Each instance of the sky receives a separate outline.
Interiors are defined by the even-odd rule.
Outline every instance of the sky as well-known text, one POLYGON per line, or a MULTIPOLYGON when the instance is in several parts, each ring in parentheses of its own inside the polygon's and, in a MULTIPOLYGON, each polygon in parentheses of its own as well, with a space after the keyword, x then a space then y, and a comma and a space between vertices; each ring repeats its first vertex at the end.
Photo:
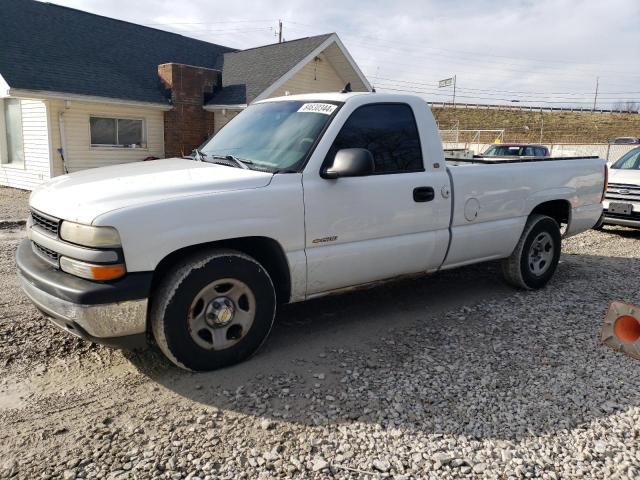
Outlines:
POLYGON ((456 102, 521 105, 593 107, 596 87, 598 91, 597 108, 608 108, 632 102, 640 104, 640 0, 409 0, 405 1, 303 0, 264 1, 156 0, 49 0, 55 3, 240 49, 277 42, 278 19, 282 20, 285 40, 332 32, 337 33, 371 83, 380 91, 414 92, 433 102, 452 101, 453 87, 438 88, 438 80, 456 76, 456 102))

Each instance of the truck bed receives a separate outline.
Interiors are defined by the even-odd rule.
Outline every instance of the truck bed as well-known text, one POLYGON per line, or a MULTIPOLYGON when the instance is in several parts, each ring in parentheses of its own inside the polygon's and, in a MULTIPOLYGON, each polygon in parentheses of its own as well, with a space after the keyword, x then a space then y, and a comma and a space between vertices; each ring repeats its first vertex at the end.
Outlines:
POLYGON ((508 256, 516 244, 531 211, 548 198, 558 199, 566 203, 568 225, 565 234, 570 235, 586 230, 594 225, 600 215, 604 161, 596 157, 478 157, 470 159, 447 159, 447 170, 450 176, 452 193, 451 243, 444 268, 463 265, 474 259, 489 260, 508 256), (501 164, 496 168, 493 164, 501 164))

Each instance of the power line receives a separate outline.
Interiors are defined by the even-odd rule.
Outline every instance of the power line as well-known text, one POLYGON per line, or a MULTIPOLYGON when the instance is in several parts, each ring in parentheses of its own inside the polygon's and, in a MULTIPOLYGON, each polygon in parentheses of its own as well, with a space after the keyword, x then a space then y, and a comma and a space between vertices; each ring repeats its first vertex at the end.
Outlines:
MULTIPOLYGON (((459 90, 487 92, 494 92, 518 94, 549 95, 592 95, 594 92, 544 92, 522 91, 516 91, 497 89, 482 89, 466 87, 457 87, 459 90)), ((433 82, 425 82, 401 80, 376 76, 376 80, 386 80, 388 81, 406 84, 417 85, 431 86, 434 88, 438 88, 435 81, 433 82)), ((630 91, 626 92, 598 92, 602 95, 612 95, 614 94, 619 95, 640 94, 640 91, 630 91)), ((372 74, 367 76, 373 76, 372 74)))
MULTIPOLYGON (((477 56, 502 58, 519 61, 542 63, 546 65, 549 63, 556 63, 564 65, 570 63, 574 65, 592 65, 596 66, 609 65, 616 65, 621 66, 628 65, 628 63, 606 62, 600 62, 596 63, 590 62, 579 62, 567 60, 540 59, 531 57, 499 55, 483 52, 458 50, 427 46, 423 44, 412 43, 408 42, 398 42, 394 41, 392 45, 397 45, 410 46, 419 48, 453 53, 465 56, 477 56)), ((373 40, 380 44, 379 38, 368 35, 358 35, 357 37, 362 39, 373 40)), ((305 26, 314 27, 318 26, 289 20, 285 20, 289 23, 305 26)), ((346 35, 356 37, 356 35, 350 34, 346 35)))
MULTIPOLYGON (((426 46, 401 42, 385 43, 376 38, 367 36, 347 34, 347 38, 373 38, 373 42, 369 41, 366 45, 354 42, 354 44, 370 49, 372 43, 377 44, 376 48, 394 52, 400 51, 406 54, 406 49, 399 48, 402 44, 422 51, 408 53, 414 57, 432 59, 443 59, 453 63, 462 63, 474 69, 470 71, 461 71, 468 76, 487 76, 483 73, 475 73, 481 71, 481 67, 472 64, 481 62, 485 69, 493 64, 525 68, 525 64, 510 63, 498 60, 473 58, 467 60, 455 57, 468 55, 510 59, 522 62, 538 62, 546 64, 541 67, 536 67, 534 72, 539 74, 541 69, 551 70, 556 78, 578 77, 584 80, 584 75, 563 73, 558 76, 557 67, 547 64, 552 63, 603 66, 599 64, 576 62, 564 62, 556 60, 543 60, 520 58, 475 52, 467 52, 426 46), (449 52, 456 55, 424 52, 425 49, 437 52, 449 52)), ((475 98, 484 100, 512 102, 513 98, 498 98, 506 95, 518 97, 517 103, 527 95, 527 101, 539 103, 588 103, 572 97, 583 97, 594 93, 570 92, 535 92, 480 88, 456 87, 462 94, 458 98, 475 98), (464 95, 465 92, 480 92, 479 96, 464 95), (530 95, 542 95, 531 99, 530 95), (565 94, 570 97, 558 97, 565 94)), ((210 22, 172 22, 143 24, 147 26, 158 25, 173 26, 194 26, 198 28, 180 29, 175 33, 202 35, 221 35, 229 33, 242 33, 260 32, 268 30, 273 31, 272 27, 253 28, 246 24, 271 23, 273 19, 249 20, 210 22), (242 28, 240 24, 247 25, 247 28, 242 28)), ((379 84, 380 88, 395 91, 401 91, 438 96, 450 96, 437 91, 437 86, 424 82, 416 82, 375 76, 377 80, 391 82, 379 84)), ((607 97, 606 95, 625 95, 636 94, 640 92, 598 92, 599 100, 634 101, 626 98, 607 97)), ((531 70, 521 70, 502 67, 500 72, 491 72, 491 76, 514 76, 507 72, 531 74, 531 70)), ((279 41, 282 41, 282 21, 278 22, 279 41)), ((313 27, 315 26, 289 20, 284 22, 313 27)), ((404 64, 393 60, 386 60, 385 63, 404 64)), ((636 76, 640 75, 627 72, 620 75, 636 76)), ((415 67, 415 63, 403 63, 415 67)), ((295 27, 289 27, 295 30, 303 30, 295 27)))
MULTIPOLYGON (((586 103, 586 95, 592 95, 592 93, 582 92, 536 92, 490 89, 457 87, 462 92, 479 92, 483 95, 463 95, 458 98, 476 98, 484 100, 518 103, 523 100, 532 102, 553 104, 586 103), (512 98, 501 98, 506 95, 518 97, 516 101, 512 98), (524 96, 529 97, 533 94, 543 98, 524 98, 524 96), (559 95, 566 95, 565 97, 559 95)), ((427 94, 441 97, 449 95, 435 92, 436 88, 434 84, 428 84, 424 82, 411 82, 393 79, 386 77, 381 77, 376 73, 376 83, 380 88, 393 89, 397 91, 406 91, 415 92, 409 86, 396 84, 401 83, 418 85, 416 93, 427 94), (383 79, 396 83, 391 85, 378 83, 383 79)), ((618 95, 627 96, 638 92, 611 92, 604 96, 600 96, 601 100, 622 101, 630 101, 626 98, 613 96, 618 95)), ((577 78, 584 79, 585 75, 579 74, 568 74, 564 71, 559 75, 555 66, 544 66, 552 70, 554 78, 577 78)), ((410 64, 394 60, 385 60, 386 63, 391 63, 409 65, 415 68, 415 62, 410 64)), ((505 69, 503 69, 530 75, 532 70, 505 69)), ((513 76, 505 71, 491 72, 491 76, 502 75, 513 76)), ((434 54, 422 54, 426 57, 440 57, 450 60, 447 56, 434 54)), ((471 71, 468 76, 479 76, 486 77, 486 74, 481 74, 471 71)), ((370 49, 372 44, 364 45, 354 42, 357 45, 370 49)), ((399 50, 395 47, 386 47, 386 50, 397 51, 399 50)), ((376 64, 376 70, 378 73, 380 65, 376 64)), ((382 44, 377 39, 374 43, 382 44)), ((634 77, 635 74, 624 73, 634 77)), ((506 62, 492 62, 502 64, 506 62)), ((350 34, 346 37, 355 37, 350 34)), ((477 58, 472 60, 478 62, 477 58)), ((413 56, 418 56, 414 52, 413 56)), ((465 62, 466 66, 470 62, 465 62)), ((521 67, 524 65, 516 65, 521 67)), ((541 73, 537 71, 533 73, 541 73)))
MULTIPOLYGON (((422 52, 409 52, 406 50, 388 46, 379 42, 374 48, 386 50, 390 52, 401 52, 406 56, 420 59, 435 60, 445 59, 449 63, 457 64, 475 68, 480 68, 486 71, 494 64, 500 67, 502 71, 527 74, 536 73, 549 73, 556 74, 560 68, 551 65, 543 66, 535 66, 534 68, 524 69, 526 65, 513 64, 476 58, 472 59, 459 59, 442 54, 422 52), (473 63, 479 63, 479 66, 473 65, 473 63), (509 68, 514 66, 519 68, 509 68)), ((612 71, 607 69, 607 73, 612 75, 630 77, 640 77, 640 73, 620 72, 612 71)), ((571 76, 583 78, 585 73, 594 74, 601 72, 601 70, 590 70, 580 69, 583 73, 579 73, 571 74, 563 73, 564 76, 571 76)), ((371 44, 364 44, 351 40, 350 44, 371 49, 371 44)), ((495 75, 497 72, 491 70, 491 75, 495 75)), ((345 38, 352 37, 348 33, 345 38)), ((580 70, 573 68, 572 71, 580 70)))
POLYGON ((208 33, 229 33, 244 32, 265 31, 274 30, 270 27, 262 27, 264 28, 234 29, 223 29, 219 30, 209 29, 195 29, 173 30, 174 33, 177 32, 189 34, 208 33))
POLYGON ((165 25, 208 25, 223 24, 246 23, 271 23, 276 20, 270 19, 263 20, 244 20, 230 21, 208 22, 171 22, 149 23, 145 23, 139 24, 144 26, 165 25))
MULTIPOLYGON (((439 53, 430 53, 421 51, 425 49, 445 51, 452 51, 428 46, 396 42, 392 44, 386 43, 374 38, 373 42, 368 39, 366 44, 350 41, 352 44, 371 49, 371 43, 376 44, 376 48, 380 49, 384 49, 395 52, 401 52, 418 58, 437 59, 443 58, 452 63, 462 64, 476 69, 475 65, 469 65, 469 63, 481 63, 484 71, 492 63, 500 65, 503 70, 519 73, 532 74, 531 69, 524 70, 515 68, 507 68, 503 66, 527 67, 527 64, 517 64, 483 58, 481 60, 478 56, 486 57, 493 55, 478 52, 472 53, 466 53, 466 55, 473 55, 473 58, 457 58, 439 53), (420 53, 408 52, 406 49, 398 48, 398 45, 405 45, 420 49, 420 53)), ((557 72, 560 65, 556 67, 547 64, 552 63, 557 63, 565 66, 572 62, 554 61, 544 61, 545 65, 535 67, 537 74, 541 70, 547 70, 558 76, 557 72)), ((608 74, 616 74, 620 76, 640 77, 640 73, 624 72, 619 72, 608 70, 608 74)), ((348 33, 343 36, 347 38, 362 39, 367 37, 348 33)), ((584 74, 567 74, 566 72, 561 75, 567 77, 584 78, 584 74)), ((581 69, 582 71, 595 75, 596 72, 592 69, 589 70, 581 69)), ((492 71, 490 75, 504 74, 504 72, 496 72, 492 71)), ((387 62, 399 64, 403 64, 402 62, 392 61, 387 62)), ((589 65, 583 63, 573 62, 577 65, 589 65)), ((591 64, 603 68, 603 64, 591 64)), ((293 29, 301 31, 303 29, 298 29, 294 26, 293 29)), ((498 56, 497 57, 511 58, 513 57, 498 56)), ((537 60, 529 60, 535 62, 541 62, 537 60)), ((521 61, 526 61, 528 60, 517 59, 521 61)), ((289 22, 299 24, 299 22, 289 22)), ((578 70, 573 67, 573 71, 578 70)), ((468 73, 468 71, 462 73, 468 73)))
MULTIPOLYGON (((480 100, 501 101, 511 103, 520 103, 524 102, 529 103, 560 104, 586 104, 591 105, 593 100, 571 99, 551 99, 537 98, 515 99, 506 97, 467 95, 457 95, 457 98, 464 98, 476 100, 480 100)), ((443 97, 450 97, 450 94, 438 93, 428 91, 405 88, 399 88, 396 86, 378 85, 378 89, 383 90, 399 91, 424 95, 443 97)), ((610 100, 605 103, 615 103, 620 101, 619 99, 615 99, 615 101, 610 100)), ((638 99, 623 100, 625 101, 638 102, 638 99)))
MULTIPOLYGON (((417 89, 397 88, 393 86, 378 85, 379 89, 412 93, 434 96, 441 96, 450 97, 450 94, 441 94, 417 89)), ((565 100, 564 101, 550 100, 529 99, 529 102, 549 104, 565 104, 569 103, 578 104, 591 104, 591 101, 578 101, 572 100, 569 102, 565 100)), ((458 95, 458 98, 466 98, 478 100, 505 101, 513 103, 511 98, 484 97, 463 95, 458 95)), ((640 101, 631 99, 627 101, 640 101)))
MULTIPOLYGON (((532 100, 539 98, 546 100, 556 100, 577 101, 593 95, 593 92, 589 93, 581 94, 576 98, 576 94, 568 93, 569 96, 558 96, 561 94, 555 94, 551 95, 544 92, 539 93, 531 92, 514 93, 506 90, 491 90, 457 87, 457 90, 469 93, 481 92, 480 94, 493 97, 508 94, 513 101, 513 97, 519 100, 532 100)), ((439 87, 433 86, 422 86, 419 84, 411 84, 407 85, 403 83, 399 83, 391 79, 390 81, 376 82, 376 86, 381 86, 410 89, 418 89, 423 92, 428 93, 433 93, 440 92, 439 87)), ((598 98, 602 100, 621 101, 629 101, 629 97, 612 97, 603 95, 599 92, 598 98)), ((383 77, 378 77, 377 80, 383 80, 383 77)), ((632 91, 627 94, 632 94, 632 91)))
MULTIPOLYGON (((586 62, 577 62, 565 60, 553 60, 551 59, 541 60, 528 57, 513 57, 501 55, 495 55, 484 52, 466 52, 432 47, 420 44, 399 42, 394 42, 391 44, 384 42, 380 42, 380 40, 374 37, 359 36, 359 38, 368 38, 381 45, 392 46, 388 48, 393 48, 397 45, 411 46, 415 48, 432 50, 455 53, 462 56, 471 56, 473 61, 479 57, 493 57, 502 58, 524 62, 542 63, 546 66, 550 63, 557 63, 567 67, 567 64, 580 65, 592 65, 597 67, 601 67, 605 65, 623 65, 618 63, 598 62, 600 63, 586 62)), ((490 62, 508 65, 523 66, 527 66, 510 63, 495 61, 490 62)), ((356 37, 353 34, 346 34, 346 36, 356 37)), ((481 59, 483 63, 491 60, 481 59)), ((614 72, 617 73, 631 73, 629 72, 614 72)), ((634 77, 640 74, 633 73, 634 77)), ((405 50, 396 48, 396 50, 405 50)))
MULTIPOLYGON (((416 62, 410 63, 399 62, 385 59, 384 63, 357 62, 362 69, 375 69, 382 65, 381 74, 383 75, 392 73, 391 69, 393 69, 393 73, 398 72, 394 65, 399 65, 405 67, 402 72, 408 72, 415 76, 420 73, 415 69, 424 67, 417 66, 416 62), (384 69, 386 63, 393 64, 393 67, 384 69)), ((474 71, 455 69, 457 74, 464 74, 464 78, 480 78, 484 83, 488 80, 502 81, 503 78, 507 80, 515 81, 524 79, 523 77, 503 72, 496 72, 490 74, 474 71)), ((585 75, 580 75, 575 77, 571 76, 555 75, 545 75, 535 80, 539 81, 543 78, 548 81, 571 83, 576 83, 576 79, 585 80, 585 75)), ((444 71, 439 68, 430 70, 428 76, 424 75, 425 80, 430 76, 429 80, 435 83, 439 80, 450 75, 451 69, 444 71), (434 72, 439 75, 433 77, 434 72)), ((534 75, 529 74, 525 79, 530 83, 533 79, 534 75)), ((606 85, 615 86, 609 80, 606 85)), ((624 88, 621 84, 619 88, 624 88)), ((353 55, 357 58, 359 55, 353 55)))
MULTIPOLYGON (((487 66, 483 67, 481 66, 469 65, 472 69, 455 67, 456 72, 464 73, 468 76, 480 76, 484 78, 503 77, 508 77, 513 78, 515 73, 525 74, 530 78, 533 76, 543 76, 547 78, 551 77, 555 79, 568 79, 572 80, 577 79, 584 80, 587 75, 583 73, 574 73, 560 71, 546 72, 531 70, 517 70, 502 68, 499 70, 495 70, 487 66)), ((397 54, 394 59, 384 58, 384 64, 403 66, 407 66, 415 68, 418 60, 411 62, 404 62, 396 60, 397 54)), ((368 65, 374 67, 379 65, 379 63, 374 63, 358 62, 363 66, 368 65)), ((620 78, 619 76, 602 74, 599 77, 620 78)), ((451 71, 451 66, 446 69, 451 71)), ((436 61, 441 61, 441 59, 436 59, 436 61)), ((592 77, 596 77, 595 72, 592 77)), ((352 51, 357 52, 354 48, 352 51)), ((431 66, 432 62, 427 65, 431 66)), ((433 62, 433 60, 428 61, 433 62)))

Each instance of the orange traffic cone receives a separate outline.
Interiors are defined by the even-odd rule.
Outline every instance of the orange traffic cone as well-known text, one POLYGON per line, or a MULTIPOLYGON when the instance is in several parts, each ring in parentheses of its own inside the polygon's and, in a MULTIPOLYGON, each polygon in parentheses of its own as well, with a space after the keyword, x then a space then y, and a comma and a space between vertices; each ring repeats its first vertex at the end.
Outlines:
POLYGON ((634 358, 640 359, 640 306, 634 305, 619 301, 612 301, 605 316, 601 331, 601 339, 604 344, 617 351, 621 351, 634 358))

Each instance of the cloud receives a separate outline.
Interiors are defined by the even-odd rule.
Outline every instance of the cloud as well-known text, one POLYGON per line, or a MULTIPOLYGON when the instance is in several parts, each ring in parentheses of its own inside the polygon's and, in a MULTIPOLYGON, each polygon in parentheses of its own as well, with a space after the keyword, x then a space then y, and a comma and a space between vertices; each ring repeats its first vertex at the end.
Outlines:
POLYGON ((87 11, 168 30, 236 48, 244 48, 274 42, 278 18, 283 19, 285 39, 336 31, 365 73, 380 88, 415 91, 432 100, 450 100, 451 89, 437 89, 437 80, 456 74, 458 102, 502 103, 518 99, 521 103, 545 105, 573 104, 587 106, 593 101, 596 77, 600 78, 600 105, 607 107, 619 100, 640 100, 640 32, 636 26, 640 14, 640 3, 636 0, 572 0, 479 0, 474 2, 450 0, 370 1, 365 4, 351 0, 334 1, 212 2, 205 0, 160 1, 154 0, 113 0, 108 2, 93 0, 61 0, 53 2, 87 11))

